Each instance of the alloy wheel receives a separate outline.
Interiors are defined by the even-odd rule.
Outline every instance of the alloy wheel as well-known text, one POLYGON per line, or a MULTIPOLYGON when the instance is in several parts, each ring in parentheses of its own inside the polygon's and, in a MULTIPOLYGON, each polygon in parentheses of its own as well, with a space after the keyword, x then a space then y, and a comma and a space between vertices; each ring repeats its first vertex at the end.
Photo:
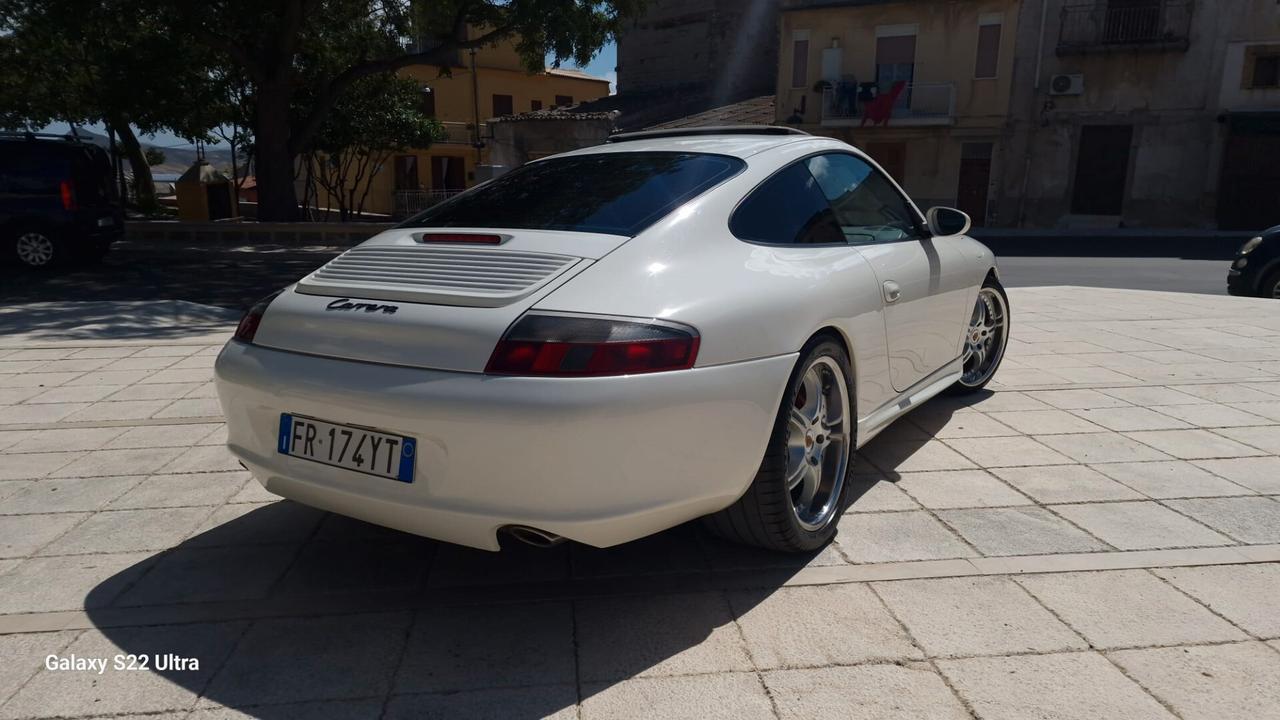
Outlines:
POLYGON ((31 231, 19 236, 16 243, 16 253, 19 260, 28 266, 37 267, 42 267, 51 263, 54 257, 54 243, 50 238, 42 233, 31 231))
POLYGON ((988 380, 998 367, 1007 343, 1007 307, 1004 298, 996 288, 982 287, 979 293, 965 339, 965 351, 963 359, 963 374, 960 380, 961 384, 972 387, 981 385, 988 380))
POLYGON ((851 417, 846 380, 837 362, 829 356, 819 356, 806 369, 792 399, 788 421, 786 480, 793 511, 800 525, 808 531, 821 530, 836 516, 851 452, 851 417))

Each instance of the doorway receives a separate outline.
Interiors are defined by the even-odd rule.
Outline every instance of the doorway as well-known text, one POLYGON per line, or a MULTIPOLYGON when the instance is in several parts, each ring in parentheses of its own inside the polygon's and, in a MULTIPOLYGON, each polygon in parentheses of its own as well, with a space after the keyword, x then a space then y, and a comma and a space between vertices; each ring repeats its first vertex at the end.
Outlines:
POLYGON ((969 215, 973 226, 980 227, 985 226, 988 204, 988 197, 993 149, 993 143, 985 142, 969 143, 962 143, 957 196, 957 208, 969 215))
POLYGON ((1081 127, 1070 211, 1074 214, 1089 215, 1121 215, 1122 211, 1133 132, 1133 125, 1092 125, 1081 127))
POLYGON ((1263 115, 1257 117, 1241 116, 1231 118, 1230 132, 1224 147, 1221 173, 1217 197, 1217 218, 1219 230, 1261 230, 1277 223, 1277 209, 1280 205, 1280 166, 1274 160, 1280 156, 1280 122, 1263 115))
POLYGON ((451 191, 465 189, 465 162, 463 158, 446 156, 432 156, 431 161, 431 175, 432 189, 436 191, 446 190, 451 191))

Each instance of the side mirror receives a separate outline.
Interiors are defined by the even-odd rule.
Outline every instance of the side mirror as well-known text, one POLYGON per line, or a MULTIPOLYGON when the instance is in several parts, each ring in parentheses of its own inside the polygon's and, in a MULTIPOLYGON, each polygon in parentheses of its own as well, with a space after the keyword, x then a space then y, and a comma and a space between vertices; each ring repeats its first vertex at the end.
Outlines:
POLYGON ((959 210, 947 207, 936 206, 929 209, 926 213, 926 221, 931 232, 936 236, 947 237, 965 234, 971 227, 970 217, 965 213, 959 210))

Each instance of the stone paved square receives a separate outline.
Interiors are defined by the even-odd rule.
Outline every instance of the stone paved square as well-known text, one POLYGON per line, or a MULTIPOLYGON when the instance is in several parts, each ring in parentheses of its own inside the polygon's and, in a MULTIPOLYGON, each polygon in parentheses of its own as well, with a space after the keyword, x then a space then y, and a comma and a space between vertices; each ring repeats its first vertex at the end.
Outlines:
MULTIPOLYGON (((235 314, 198 306, 149 305, 173 324, 120 339, 106 331, 0 330, 0 696, 0 718, 380 718, 728 718, 897 717, 1070 718, 1265 717, 1276 706, 1280 581, 1280 320, 1268 301, 1099 289, 1016 288, 1009 293, 1016 317, 1006 365, 983 394, 932 399, 868 443, 852 464, 851 501, 834 543, 810 555, 781 555, 725 543, 694 523, 616 548, 508 546, 499 554, 448 546, 282 500, 250 478, 225 449, 226 432, 210 379, 213 359, 235 323, 235 314), (172 651, 200 656, 200 673, 61 674, 42 669, 46 654, 172 651)), ((105 303, 94 312, 137 318, 140 306, 105 303)))

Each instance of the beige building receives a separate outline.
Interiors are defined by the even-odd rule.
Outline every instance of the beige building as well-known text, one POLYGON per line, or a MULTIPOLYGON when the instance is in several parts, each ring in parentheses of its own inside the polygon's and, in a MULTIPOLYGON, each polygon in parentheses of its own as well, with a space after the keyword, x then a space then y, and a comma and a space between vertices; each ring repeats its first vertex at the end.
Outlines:
POLYGON ((888 170, 922 206, 941 204, 962 208, 979 224, 996 221, 994 189, 1001 185, 999 174, 1006 151, 1015 37, 1020 5, 1019 0, 787 0, 779 17, 781 48, 777 79, 777 123, 794 125, 809 132, 840 138, 865 150, 888 170))
MULTIPOLYGON (((511 40, 475 50, 458 52, 446 76, 435 66, 414 66, 400 72, 422 84, 424 109, 442 122, 448 138, 427 148, 395 154, 373 174, 364 211, 405 216, 477 183, 477 167, 489 164, 492 141, 489 119, 579 103, 610 95, 609 80, 570 69, 553 69, 531 74, 524 67, 511 40)), ((478 35, 478 28, 468 31, 478 35)))
POLYGON ((1002 172, 1003 186, 997 212, 1003 223, 1037 227, 1189 227, 1254 229, 1280 223, 1280 6, 1272 0, 1048 0, 1024 3, 1018 25, 1010 145, 1002 172))

